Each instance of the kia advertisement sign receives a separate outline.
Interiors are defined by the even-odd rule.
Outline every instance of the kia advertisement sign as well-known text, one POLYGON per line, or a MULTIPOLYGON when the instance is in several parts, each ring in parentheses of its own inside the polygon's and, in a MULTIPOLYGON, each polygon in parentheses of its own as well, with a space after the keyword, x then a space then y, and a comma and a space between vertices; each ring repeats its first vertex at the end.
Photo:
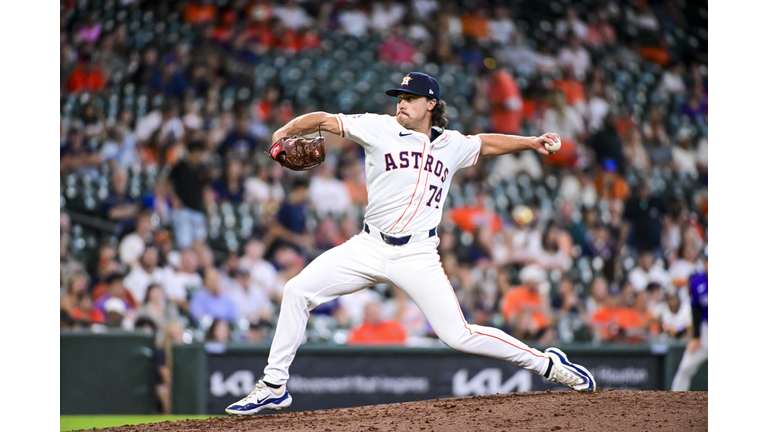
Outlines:
MULTIPOLYGON (((390 352, 340 351, 318 354, 298 354, 291 368, 288 388, 293 397, 293 405, 286 411, 298 411, 349 407, 430 399, 529 391, 562 390, 566 388, 550 382, 539 375, 501 360, 451 351, 417 352, 410 355, 407 350, 400 349, 390 352)), ((225 352, 208 353, 208 391, 207 406, 209 414, 221 414, 225 407, 251 392, 258 380, 262 378, 267 359, 266 354, 231 353, 225 352)), ((648 352, 617 355, 583 355, 569 354, 569 359, 590 369, 599 387, 606 389, 633 389, 662 390, 662 357, 648 352)))

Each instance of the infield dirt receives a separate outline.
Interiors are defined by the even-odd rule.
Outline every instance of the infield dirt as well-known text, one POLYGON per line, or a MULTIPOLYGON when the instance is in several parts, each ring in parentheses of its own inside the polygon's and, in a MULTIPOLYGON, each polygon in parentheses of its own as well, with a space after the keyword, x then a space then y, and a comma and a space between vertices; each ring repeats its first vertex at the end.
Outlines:
POLYGON ((190 420, 108 428, 92 430, 115 432, 246 431, 404 431, 412 432, 429 431, 586 431, 590 432, 649 431, 706 431, 708 427, 708 392, 629 391, 619 390, 599 390, 593 394, 581 394, 571 391, 513 393, 509 394, 428 400, 403 403, 337 409, 261 415, 253 417, 219 417, 201 420, 190 420))

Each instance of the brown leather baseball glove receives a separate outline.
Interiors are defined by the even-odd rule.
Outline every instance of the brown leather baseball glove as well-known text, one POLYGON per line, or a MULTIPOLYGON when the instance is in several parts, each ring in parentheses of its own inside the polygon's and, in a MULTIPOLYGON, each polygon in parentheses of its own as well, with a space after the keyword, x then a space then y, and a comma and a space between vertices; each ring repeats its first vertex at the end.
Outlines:
POLYGON ((325 142, 324 137, 305 138, 297 135, 290 137, 284 137, 273 144, 268 154, 275 160, 279 162, 282 166, 295 171, 301 171, 311 169, 325 161, 325 142))

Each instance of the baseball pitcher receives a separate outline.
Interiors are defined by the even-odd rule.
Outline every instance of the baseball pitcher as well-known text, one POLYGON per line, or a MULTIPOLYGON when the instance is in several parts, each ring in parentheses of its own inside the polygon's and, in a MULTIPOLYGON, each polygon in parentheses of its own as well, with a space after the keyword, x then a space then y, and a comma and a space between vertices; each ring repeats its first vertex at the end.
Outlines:
POLYGON ((530 347, 498 329, 466 323, 437 251, 439 240, 436 234, 452 178, 458 170, 475 164, 480 156, 494 156, 532 150, 548 156, 559 147, 559 135, 548 132, 538 138, 490 133, 466 136, 456 131, 446 129, 445 102, 441 101, 439 84, 433 77, 413 71, 403 78, 399 88, 388 90, 385 94, 398 98, 396 116, 366 113, 355 115, 317 112, 299 116, 275 132, 270 155, 284 166, 296 170, 310 169, 324 160, 325 151, 323 139, 303 139, 302 135, 325 131, 357 142, 364 148, 368 202, 362 231, 343 244, 322 254, 286 284, 279 317, 264 376, 252 393, 227 408, 225 412, 235 415, 252 415, 264 409, 282 409, 291 405, 292 399, 288 391, 289 368, 301 343, 311 310, 338 297, 381 283, 391 284, 404 290, 421 309, 439 338, 452 349, 505 360, 580 392, 594 392, 597 384, 585 367, 570 362, 565 354, 557 348, 549 348, 542 352, 530 347))

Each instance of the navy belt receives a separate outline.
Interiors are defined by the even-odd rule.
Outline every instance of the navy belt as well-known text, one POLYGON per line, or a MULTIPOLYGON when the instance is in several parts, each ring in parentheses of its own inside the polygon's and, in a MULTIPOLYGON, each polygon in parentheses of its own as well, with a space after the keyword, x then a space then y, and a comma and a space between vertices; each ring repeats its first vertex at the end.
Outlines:
MULTIPOLYGON (((412 236, 410 235, 401 237, 397 237, 389 236, 383 233, 379 233, 383 241, 387 244, 397 246, 404 245, 408 243, 412 236)), ((436 235, 437 233, 436 227, 429 230, 428 237, 429 238, 436 235)), ((364 225, 364 231, 370 234, 370 229, 366 222, 364 225)))

